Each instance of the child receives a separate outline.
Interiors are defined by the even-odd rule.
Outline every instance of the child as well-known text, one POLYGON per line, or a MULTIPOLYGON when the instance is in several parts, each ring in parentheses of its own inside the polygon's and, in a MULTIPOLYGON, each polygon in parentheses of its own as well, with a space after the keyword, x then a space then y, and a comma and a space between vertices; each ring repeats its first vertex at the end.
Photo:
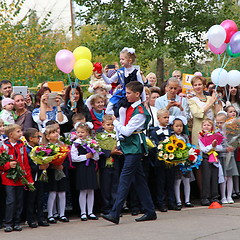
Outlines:
MULTIPOLYGON (((227 143, 225 139, 221 145, 222 145, 223 151, 219 152, 219 153, 218 157, 223 169, 224 178, 224 182, 220 184, 221 200, 222 204, 225 204, 230 203, 230 204, 234 203, 234 202, 231 196, 232 195, 233 185, 232 177, 234 176, 238 176, 238 173, 236 164, 234 156, 234 148, 230 147, 227 147, 227 143), (226 188, 227 190, 227 197, 226 194, 226 188), (228 159, 227 157, 228 154, 228 159)), ((219 132, 223 134, 223 132, 222 128, 227 119, 227 114, 224 112, 219 112, 216 117, 216 125, 218 129, 218 133, 219 132)))
MULTIPOLYGON (((117 190, 119 179, 119 157, 123 153, 115 147, 112 151, 103 149, 102 150, 104 154, 101 154, 100 157, 98 164, 99 169, 99 173, 100 187, 102 198, 102 213, 107 215, 110 211, 112 207, 116 197, 117 190), (107 163, 110 161, 110 164, 107 163)), ((109 133, 114 134, 113 130, 114 130, 112 115, 105 114, 103 118, 103 122, 102 124, 104 131, 104 133, 109 133)))
MULTIPOLYGON (((27 192, 27 210, 26 216, 29 227, 34 228, 38 227, 39 226, 49 226, 49 223, 46 222, 45 219, 43 211, 44 186, 44 182, 38 180, 39 176, 41 175, 42 171, 48 168, 50 164, 45 164, 39 165, 35 164, 29 156, 28 158, 31 169, 32 176, 34 180, 34 185, 36 189, 36 190, 32 192, 30 191, 27 192), (36 220, 36 218, 38 223, 37 225, 36 220)), ((33 128, 28 128, 28 129, 24 131, 24 136, 27 140, 27 144, 26 148, 28 153, 29 154, 34 147, 38 145, 41 137, 39 132, 37 129, 33 128)))
POLYGON ((126 85, 126 96, 128 101, 132 105, 127 109, 125 117, 120 115, 120 122, 113 115, 113 123, 119 134, 126 136, 125 140, 120 142, 121 151, 125 154, 125 159, 123 168, 121 172, 117 195, 115 202, 109 214, 103 216, 103 218, 113 223, 118 224, 120 215, 125 201, 131 185, 133 183, 142 206, 143 206, 145 213, 142 217, 135 219, 136 222, 155 220, 157 219, 154 206, 142 167, 141 160, 147 151, 146 146, 146 139, 143 130, 146 129, 150 120, 150 116, 148 112, 141 102, 141 98, 140 97, 143 91, 143 84, 134 80, 126 85), (121 117, 124 117, 125 121, 124 126, 122 123, 121 117))
MULTIPOLYGON (((126 97, 126 84, 132 81, 137 81, 143 84, 142 78, 139 70, 135 69, 133 66, 136 60, 135 50, 136 49, 124 47, 120 53, 120 63, 122 66, 122 68, 118 69, 116 73, 110 78, 108 78, 103 72, 102 77, 106 83, 110 84, 116 81, 121 85, 122 89, 117 90, 113 97, 111 98, 106 111, 107 114, 114 114, 117 118, 119 115, 119 111, 120 107, 122 107, 126 108, 130 106, 127 101, 125 95, 126 97)), ((145 92, 143 90, 142 97, 142 101, 145 102, 146 100, 145 92)), ((108 71, 108 67, 106 67, 105 70, 108 71)), ((126 114, 125 112, 124 115, 126 114)))
MULTIPOLYGON (((175 183, 174 185, 175 193, 177 207, 178 206, 182 207, 182 204, 180 196, 180 185, 183 180, 184 189, 185 201, 185 207, 194 207, 192 203, 188 200, 190 200, 190 181, 191 173, 189 170, 187 173, 183 174, 178 165, 176 168, 175 183)), ((185 134, 184 133, 184 125, 188 124, 187 123, 187 119, 183 116, 176 116, 176 117, 170 120, 175 136, 179 139, 185 142, 185 143, 189 143, 189 139, 187 135, 185 134)))
POLYGON ((90 111, 91 117, 92 117, 93 129, 96 130, 102 127, 102 120, 105 113, 104 104, 104 97, 100 95, 96 94, 91 96, 90 104, 92 108, 90 111))
POLYGON ((25 177, 29 183, 33 184, 33 180, 31 174, 31 170, 28 161, 27 162, 28 157, 26 149, 23 142, 19 139, 22 137, 22 131, 20 126, 15 124, 11 124, 5 128, 5 134, 7 135, 8 139, 4 141, 3 145, 7 152, 11 156, 12 161, 7 163, 2 167, 0 169, 2 172, 1 176, 2 178, 2 184, 5 185, 6 197, 5 225, 4 232, 20 231, 23 229, 20 225, 20 217, 22 212, 23 206, 23 195, 24 187, 20 179, 16 183, 15 181, 7 177, 7 171, 11 168, 15 168, 18 162, 25 173, 25 177))
POLYGON ((81 221, 87 221, 87 219, 94 220, 99 219, 93 214, 94 194, 94 190, 97 189, 97 177, 95 169, 95 161, 99 159, 98 153, 93 154, 93 153, 87 151, 87 149, 83 146, 82 142, 90 137, 91 133, 91 130, 87 124, 79 124, 76 129, 78 139, 74 141, 71 149, 71 153, 72 161, 75 162, 76 170, 76 190, 80 190, 79 197, 79 203, 81 211, 81 221), (90 160, 89 164, 86 163, 89 158, 90 160), (87 211, 85 210, 87 205, 87 211))
MULTIPOLYGON (((209 156, 208 154, 211 150, 216 151, 220 151, 222 150, 222 146, 218 144, 217 139, 213 140, 211 144, 206 146, 202 143, 200 134, 198 142, 199 144, 199 148, 203 153, 203 159, 200 167, 202 174, 202 198, 201 202, 202 206, 208 206, 213 202, 218 202, 218 183, 219 163, 215 163, 209 162, 209 156)), ((213 121, 207 118, 207 119, 203 120, 202 125, 202 134, 208 134, 214 131, 214 125, 213 121)))
MULTIPOLYGON (((157 189, 156 193, 157 203, 160 211, 163 212, 167 212, 168 209, 171 210, 177 210, 177 211, 181 210, 181 206, 177 206, 175 203, 174 185, 175 175, 175 169, 176 168, 172 167, 171 168, 167 167, 163 161, 159 161, 155 156, 154 168, 155 174, 156 187, 157 189), (168 199, 164 199, 166 195, 168 199), (167 206, 166 202, 167 204, 168 202, 168 207, 167 206)), ((156 146, 159 144, 159 141, 163 141, 165 138, 170 137, 173 133, 170 126, 169 125, 169 111, 165 109, 159 109, 157 113, 157 117, 159 122, 159 127, 154 128, 150 133, 150 138, 155 142, 156 146)))
MULTIPOLYGON (((47 171, 48 173, 48 186, 49 194, 47 206, 48 206, 48 222, 53 224, 57 222, 55 218, 53 216, 53 210, 56 198, 58 196, 59 203, 58 206, 59 220, 63 222, 69 222, 68 218, 65 216, 66 198, 66 192, 68 189, 68 181, 65 175, 62 171, 64 168, 63 164, 59 166, 51 165, 50 166, 47 171), (61 178, 56 180, 56 177, 57 173, 61 173, 62 177, 61 178), (56 172, 59 171, 61 172, 56 172)), ((59 141, 59 130, 53 125, 48 125, 50 126, 46 126, 45 132, 43 134, 42 144, 53 144, 59 146, 63 144, 59 141)))
POLYGON ((13 99, 9 98, 4 98, 2 101, 2 106, 3 110, 0 113, 0 118, 3 120, 5 125, 14 124, 15 122, 13 113, 14 101, 13 99))

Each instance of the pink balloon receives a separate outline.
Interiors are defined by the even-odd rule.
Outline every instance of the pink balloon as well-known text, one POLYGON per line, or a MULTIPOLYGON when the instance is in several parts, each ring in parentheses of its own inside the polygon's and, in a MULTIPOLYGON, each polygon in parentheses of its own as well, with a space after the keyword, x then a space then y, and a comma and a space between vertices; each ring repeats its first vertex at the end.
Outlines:
POLYGON ((235 22, 231 20, 224 20, 220 25, 225 29, 226 33, 226 38, 225 43, 231 42, 230 41, 230 40, 233 34, 238 31, 238 28, 235 22))
POLYGON ((75 58, 72 52, 68 50, 64 49, 59 51, 58 51, 55 57, 55 61, 58 68, 63 72, 68 74, 69 73, 73 70, 75 62, 76 62, 75 58))
POLYGON ((208 45, 211 51, 215 54, 222 54, 226 49, 227 45, 228 44, 224 43, 218 48, 215 47, 209 42, 208 41, 208 45))

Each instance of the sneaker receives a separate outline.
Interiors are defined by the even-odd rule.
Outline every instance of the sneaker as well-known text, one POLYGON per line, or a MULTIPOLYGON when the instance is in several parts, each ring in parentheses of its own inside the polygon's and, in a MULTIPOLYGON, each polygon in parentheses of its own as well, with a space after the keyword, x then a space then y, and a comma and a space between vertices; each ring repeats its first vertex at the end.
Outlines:
POLYGON ((230 204, 233 204, 234 202, 232 198, 227 198, 227 202, 230 204))
POLYGON ((12 232, 13 230, 14 229, 10 226, 6 226, 4 229, 5 232, 12 232))
POLYGON ((228 204, 228 202, 226 198, 225 197, 221 199, 222 204, 228 204))

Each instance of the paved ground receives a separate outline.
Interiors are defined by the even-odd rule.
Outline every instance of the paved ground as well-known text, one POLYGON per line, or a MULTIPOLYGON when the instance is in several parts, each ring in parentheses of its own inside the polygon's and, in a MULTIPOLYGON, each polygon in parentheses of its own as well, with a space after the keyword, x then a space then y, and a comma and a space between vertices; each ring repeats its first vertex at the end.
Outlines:
POLYGON ((40 227, 36 229, 31 229, 25 225, 22 232, 3 233, 5 232, 0 229, 0 240, 41 240, 45 239, 54 240, 123 240, 156 240, 161 240, 159 239, 170 240, 181 239, 188 240, 216 240, 232 240, 239 239, 240 233, 240 202, 230 205, 226 205, 220 209, 209 209, 206 207, 195 207, 190 209, 184 208, 181 212, 174 211, 170 211, 166 213, 157 212, 159 218, 155 221, 138 223, 133 220, 136 218, 129 215, 123 215, 119 225, 112 224, 106 221, 101 218, 97 221, 92 221, 82 222, 77 218, 71 219, 70 223, 58 223, 49 227, 40 227))

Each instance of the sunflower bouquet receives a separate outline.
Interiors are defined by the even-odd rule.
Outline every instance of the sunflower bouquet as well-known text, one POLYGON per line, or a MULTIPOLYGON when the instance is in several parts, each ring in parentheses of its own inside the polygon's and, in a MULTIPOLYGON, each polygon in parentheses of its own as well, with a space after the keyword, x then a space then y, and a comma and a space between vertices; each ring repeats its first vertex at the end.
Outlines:
POLYGON ((173 135, 168 138, 167 138, 163 141, 159 142, 158 149, 158 159, 164 161, 167 165, 174 166, 175 166, 186 161, 189 155, 188 150, 189 150, 185 142, 175 137, 177 136, 173 135))

